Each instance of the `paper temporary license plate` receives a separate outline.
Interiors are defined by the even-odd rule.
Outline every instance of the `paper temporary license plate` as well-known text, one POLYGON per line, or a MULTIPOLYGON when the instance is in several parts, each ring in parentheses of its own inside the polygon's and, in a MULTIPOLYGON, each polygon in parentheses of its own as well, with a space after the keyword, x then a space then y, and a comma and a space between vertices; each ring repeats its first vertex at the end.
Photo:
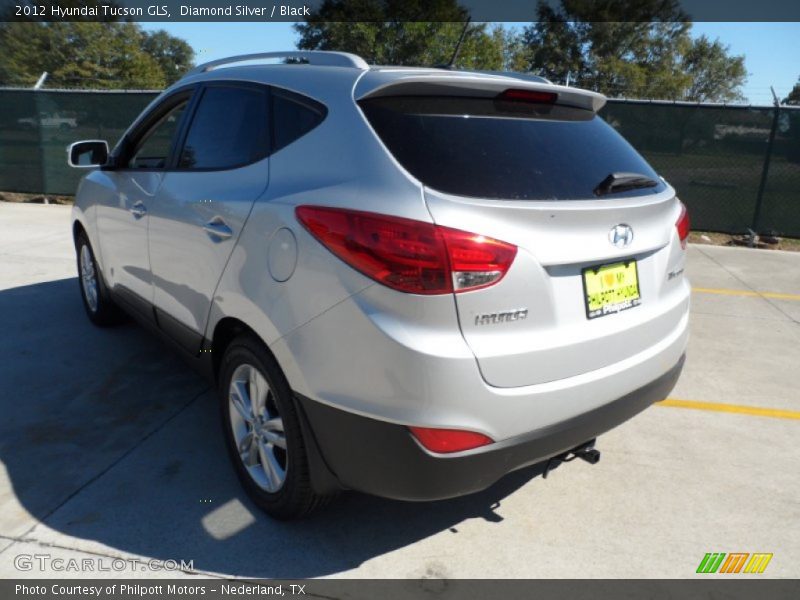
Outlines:
POLYGON ((638 306, 641 302, 636 261, 631 260, 623 262, 586 268, 582 273, 587 318, 591 319, 615 313, 638 306))

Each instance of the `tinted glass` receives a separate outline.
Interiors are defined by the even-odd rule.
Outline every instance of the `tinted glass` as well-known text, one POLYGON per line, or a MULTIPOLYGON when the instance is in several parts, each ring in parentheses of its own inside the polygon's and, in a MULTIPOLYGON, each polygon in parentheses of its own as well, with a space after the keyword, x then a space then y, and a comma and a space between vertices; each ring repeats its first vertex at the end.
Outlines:
POLYGON ((274 145, 272 150, 277 151, 295 141, 313 129, 324 120, 326 113, 325 107, 315 101, 293 93, 280 90, 273 90, 274 145))
POLYGON ((266 89, 243 87, 220 87, 212 86, 205 90, 192 120, 179 162, 179 169, 226 169, 250 164, 267 156, 269 147, 268 128, 268 98, 266 89))
POLYGON ((128 164, 128 168, 164 168, 183 113, 187 105, 187 101, 184 101, 171 110, 163 117, 141 139, 128 164))
POLYGON ((489 98, 442 97, 419 96, 369 99, 360 103, 368 119, 389 149, 403 166, 425 185, 442 192, 465 196, 498 199, 565 200, 595 198, 594 189, 611 173, 630 172, 644 175, 657 181, 656 187, 607 194, 604 199, 656 193, 665 189, 665 185, 641 156, 611 127, 591 111, 548 104, 501 101, 489 98))

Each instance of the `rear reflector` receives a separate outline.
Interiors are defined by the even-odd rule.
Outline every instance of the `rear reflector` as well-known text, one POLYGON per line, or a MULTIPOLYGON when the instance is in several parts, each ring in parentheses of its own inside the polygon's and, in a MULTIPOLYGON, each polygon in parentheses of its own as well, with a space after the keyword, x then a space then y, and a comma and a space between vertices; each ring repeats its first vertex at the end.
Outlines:
POLYGON ((482 434, 463 430, 440 429, 416 427, 409 427, 410 431, 423 447, 432 452, 441 453, 450 453, 463 451, 487 445, 493 443, 492 439, 482 434))
POLYGON ((681 201, 681 210, 680 215, 676 223, 676 226, 681 244, 682 248, 685 249, 690 230, 690 218, 686 207, 681 201))
POLYGON ((521 89, 508 89, 498 95, 496 99, 502 101, 524 102, 531 103, 544 103, 551 104, 555 103, 558 97, 558 93, 521 89))
POLYGON ((298 206, 295 211, 299 222, 331 252, 352 267, 382 284, 402 292, 431 295, 475 290, 499 282, 512 264, 517 252, 516 246, 476 234, 419 221, 367 212, 315 206, 298 206))

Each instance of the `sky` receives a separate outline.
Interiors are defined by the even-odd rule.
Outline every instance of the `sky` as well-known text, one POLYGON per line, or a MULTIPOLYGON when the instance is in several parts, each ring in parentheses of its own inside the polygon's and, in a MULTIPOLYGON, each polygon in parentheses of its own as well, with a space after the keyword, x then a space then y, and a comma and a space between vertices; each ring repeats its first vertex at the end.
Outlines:
MULTIPOLYGON (((745 65, 749 75, 742 90, 751 104, 772 104, 770 86, 774 86, 779 97, 784 99, 800 76, 800 23, 720 23, 704 22, 693 24, 692 33, 695 37, 704 34, 729 46, 732 54, 745 56, 745 65)), ((141 23, 146 30, 166 29, 172 35, 185 39, 195 50, 197 63, 233 55, 294 49, 297 36, 291 23, 141 23)), ((508 26, 519 26, 522 24, 504 24, 508 26)))

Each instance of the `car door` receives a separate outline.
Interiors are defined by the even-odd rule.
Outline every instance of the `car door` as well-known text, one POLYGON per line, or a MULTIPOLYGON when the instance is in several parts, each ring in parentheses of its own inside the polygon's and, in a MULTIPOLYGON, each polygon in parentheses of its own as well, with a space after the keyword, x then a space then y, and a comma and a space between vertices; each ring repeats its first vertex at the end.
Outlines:
POLYGON ((266 190, 269 179, 269 87, 261 85, 232 82, 204 84, 199 91, 173 166, 165 175, 150 215, 149 246, 157 318, 160 327, 188 350, 194 352, 199 350, 214 291, 255 200, 266 190))
POLYGON ((97 207, 97 220, 104 275, 115 296, 146 317, 152 317, 151 305, 153 294, 148 247, 148 234, 149 214, 161 184, 173 150, 191 94, 190 90, 170 97, 151 111, 142 122, 120 146, 119 155, 115 157, 118 166, 107 171, 113 193, 97 207))

